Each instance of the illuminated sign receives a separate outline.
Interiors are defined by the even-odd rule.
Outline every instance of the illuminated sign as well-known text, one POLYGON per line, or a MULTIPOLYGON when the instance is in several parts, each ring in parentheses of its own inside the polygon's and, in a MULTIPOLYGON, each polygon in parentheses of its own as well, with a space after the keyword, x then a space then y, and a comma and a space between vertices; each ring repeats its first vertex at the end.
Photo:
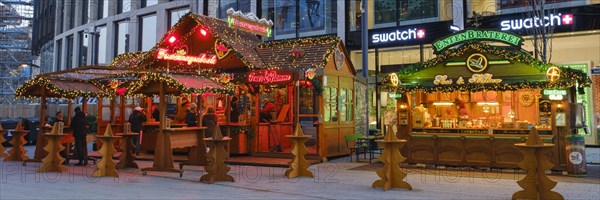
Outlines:
POLYGON ((543 94, 546 95, 567 95, 567 91, 565 90, 543 90, 543 94))
POLYGON ((398 86, 400 83, 399 79, 397 75, 398 74, 392 73, 389 76, 390 82, 392 86, 398 86))
POLYGON ((495 83, 499 83, 503 80, 499 79, 493 79, 493 74, 486 73, 484 74, 473 74, 471 78, 467 81, 470 83, 478 83, 482 84, 495 83))
POLYGON ((311 80, 316 76, 317 72, 315 68, 311 68, 307 70, 306 70, 304 74, 305 74, 305 77, 311 80))
POLYGON ((217 55, 211 54, 201 53, 197 56, 194 56, 186 55, 187 52, 183 49, 177 50, 175 54, 171 54, 168 49, 160 48, 158 48, 156 58, 159 59, 173 61, 177 61, 186 63, 190 65, 194 63, 199 64, 209 64, 213 65, 217 63, 217 55))
POLYGON ((253 13, 247 13, 245 14, 240 11, 236 11, 231 8, 227 10, 228 17, 227 18, 227 23, 229 27, 233 27, 237 28, 259 35, 269 37, 271 36, 273 23, 272 20, 260 19, 253 13))
POLYGON ((467 58, 467 68, 472 72, 476 73, 484 71, 487 67, 488 65, 488 61, 486 57, 482 54, 478 53, 474 53, 467 58))
POLYGON ((512 33, 490 30, 463 30, 447 37, 437 40, 433 44, 436 53, 444 50, 455 45, 471 40, 485 40, 496 41, 504 43, 515 46, 518 46, 522 44, 523 40, 521 37, 512 33))
MULTIPOLYGON (((483 74, 473 74, 468 80, 469 83, 476 84, 494 84, 501 83, 503 79, 495 79, 493 78, 493 74, 487 73, 483 74)), ((453 81, 452 79, 448 79, 448 75, 436 75, 433 80, 434 85, 450 85, 454 82, 453 81)), ((461 76, 457 79, 456 83, 457 85, 461 85, 465 83, 463 77, 461 76)))
POLYGON ((273 84, 285 83, 291 81, 292 79, 292 72, 290 71, 278 70, 259 70, 255 71, 251 71, 248 76, 248 82, 252 83, 273 84))
POLYGON ((382 43, 398 41, 403 41, 417 39, 421 39, 425 38, 425 30, 423 29, 411 28, 404 30, 403 31, 397 30, 391 32, 383 33, 378 33, 374 34, 371 36, 372 42, 373 44, 378 43, 382 43))
POLYGON ((560 77, 560 69, 557 67, 554 66, 547 69, 546 75, 547 79, 551 82, 553 82, 559 79, 560 77))
POLYGON ((569 25, 574 23, 574 19, 572 14, 560 14, 562 13, 554 14, 549 14, 551 15, 540 17, 536 16, 532 18, 524 18, 518 19, 504 20, 500 22, 501 26, 501 30, 514 30, 529 29, 535 27, 541 27, 556 26, 569 25))

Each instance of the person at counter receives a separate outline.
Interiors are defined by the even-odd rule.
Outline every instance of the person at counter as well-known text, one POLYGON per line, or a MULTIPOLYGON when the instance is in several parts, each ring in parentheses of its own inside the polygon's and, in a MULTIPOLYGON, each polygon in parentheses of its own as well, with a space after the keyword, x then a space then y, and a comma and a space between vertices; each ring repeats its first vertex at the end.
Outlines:
POLYGON ((153 105, 152 108, 152 117, 156 122, 160 121, 160 112, 157 106, 155 105, 153 105))
POLYGON ((56 122, 64 122, 63 114, 62 111, 58 111, 57 113, 56 111, 55 117, 50 119, 45 125, 46 127, 51 128, 53 127, 56 122))
MULTIPOLYGON (((131 123, 131 132, 133 133, 137 133, 141 135, 142 128, 143 124, 143 122, 147 121, 147 119, 141 107, 135 107, 134 112, 130 115, 129 120, 130 125, 131 123)), ((133 138, 133 142, 135 145, 135 152, 138 157, 140 154, 140 144, 139 140, 140 136, 138 135, 138 136, 133 138)))
POLYGON ((207 112, 203 115, 202 120, 202 126, 206 127, 205 137, 212 137, 213 134, 215 130, 215 128, 217 124, 218 119, 215 113, 215 110, 211 107, 210 106, 207 110, 207 112))
POLYGON ((185 122, 189 127, 194 127, 198 126, 197 121, 197 117, 196 113, 197 105, 196 103, 191 103, 189 107, 186 111, 185 122))
POLYGON ((265 98, 266 99, 263 99, 264 104, 263 107, 260 111, 260 116, 261 122, 270 122, 272 119, 271 112, 275 111, 275 106, 270 100, 265 98))
POLYGON ((232 122, 237 123, 238 121, 239 115, 240 115, 238 107, 239 101, 238 97, 234 96, 233 98, 232 96, 231 105, 230 118, 230 122, 232 122))

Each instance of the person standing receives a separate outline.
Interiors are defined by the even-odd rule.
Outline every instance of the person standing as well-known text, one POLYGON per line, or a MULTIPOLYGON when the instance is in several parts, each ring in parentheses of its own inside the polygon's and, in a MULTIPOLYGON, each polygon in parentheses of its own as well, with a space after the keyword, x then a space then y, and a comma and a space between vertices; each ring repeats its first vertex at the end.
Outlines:
POLYGON ((157 106, 155 105, 153 105, 152 108, 152 118, 157 122, 161 121, 160 120, 160 112, 157 106))
POLYGON ((213 108, 211 107, 210 106, 207 110, 207 112, 203 115, 202 122, 202 126, 206 127, 205 137, 212 137, 213 134, 215 130, 215 128, 217 124, 218 119, 213 108))
POLYGON ((87 143, 86 138, 88 131, 89 126, 86 118, 85 113, 82 112, 80 106, 75 109, 75 114, 72 119, 71 123, 73 130, 73 135, 75 138, 75 144, 76 156, 79 161, 75 166, 85 166, 88 164, 87 156, 88 158, 87 151, 87 143))
POLYGON ((270 122, 272 119, 271 111, 272 112, 276 111, 275 110, 275 106, 270 100, 265 98, 266 99, 263 99, 264 104, 263 107, 260 111, 260 116, 261 122, 270 122))
POLYGON ((139 134, 137 137, 134 137, 133 142, 135 145, 135 150, 136 156, 139 156, 140 152, 140 142, 139 144, 142 129, 143 127, 143 123, 147 121, 147 118, 143 112, 144 110, 140 107, 135 107, 134 112, 130 115, 129 120, 130 125, 131 123, 131 132, 139 134))
POLYGON ((238 121, 239 115, 240 115, 238 107, 239 102, 238 97, 234 96, 231 101, 230 122, 232 122, 237 123, 238 121))
POLYGON ((198 126, 197 113, 196 108, 197 110, 197 104, 195 103, 191 103, 189 107, 186 111, 185 122, 189 127, 194 127, 198 126))

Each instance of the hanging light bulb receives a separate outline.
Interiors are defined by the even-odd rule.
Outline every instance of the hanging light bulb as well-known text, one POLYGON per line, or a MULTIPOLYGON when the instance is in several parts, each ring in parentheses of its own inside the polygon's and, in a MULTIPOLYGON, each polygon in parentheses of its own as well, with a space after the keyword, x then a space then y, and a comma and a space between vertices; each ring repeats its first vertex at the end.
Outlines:
POLYGON ((485 113, 489 113, 490 109, 491 108, 487 105, 483 106, 483 112, 485 113))

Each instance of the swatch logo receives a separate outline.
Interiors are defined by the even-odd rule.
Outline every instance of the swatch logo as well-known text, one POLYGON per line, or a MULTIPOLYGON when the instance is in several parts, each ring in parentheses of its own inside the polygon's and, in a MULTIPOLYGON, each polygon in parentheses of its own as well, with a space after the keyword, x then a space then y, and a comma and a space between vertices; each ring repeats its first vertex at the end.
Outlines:
POLYGON ((399 41, 403 41, 415 39, 421 39, 425 38, 425 30, 423 29, 411 28, 413 29, 408 29, 403 31, 397 30, 395 32, 381 33, 376 33, 371 36, 372 40, 372 43, 381 43, 399 41))
POLYGON ((551 14, 548 16, 528 18, 521 19, 505 20, 501 21, 501 30, 514 30, 529 29, 535 27, 543 27, 554 26, 569 25, 574 23, 574 19, 572 14, 563 14, 560 13, 556 14, 551 14))

